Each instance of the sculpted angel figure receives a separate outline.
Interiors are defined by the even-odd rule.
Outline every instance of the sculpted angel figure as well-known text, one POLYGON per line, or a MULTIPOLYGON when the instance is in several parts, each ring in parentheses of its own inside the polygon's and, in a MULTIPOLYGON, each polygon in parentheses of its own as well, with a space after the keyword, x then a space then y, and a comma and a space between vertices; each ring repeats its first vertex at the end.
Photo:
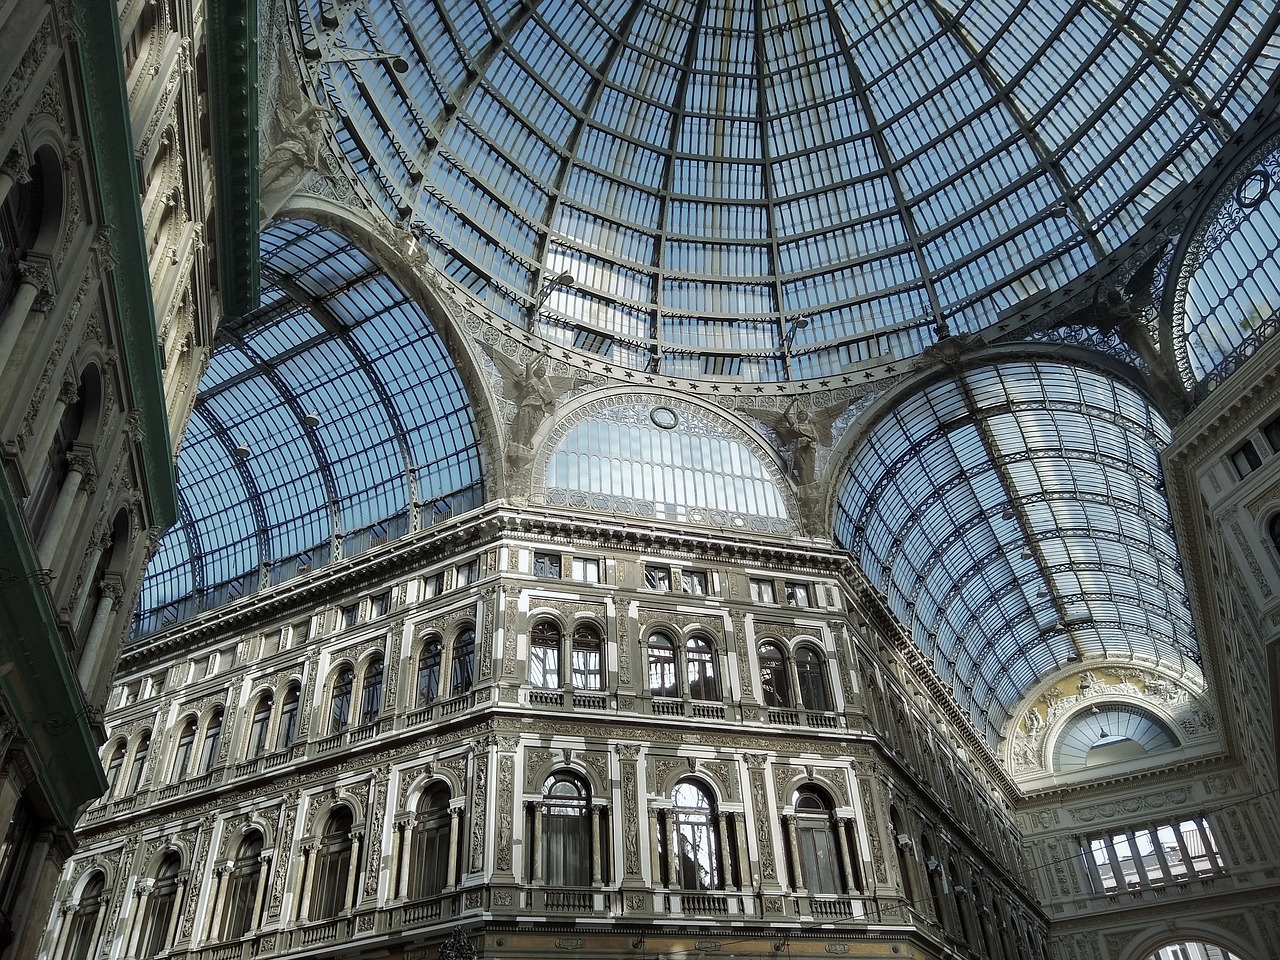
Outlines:
POLYGON ((262 160, 261 179, 261 217, 265 221, 271 218, 287 201, 307 173, 320 168, 324 118, 332 112, 308 97, 302 89, 285 42, 278 45, 280 65, 279 82, 277 87, 274 116, 277 138, 262 160))
POLYGON ((829 445, 831 441, 831 426, 837 418, 848 406, 842 402, 812 411, 800 405, 798 397, 782 412, 754 408, 747 411, 774 431, 781 443, 791 451, 791 467, 799 486, 806 487, 816 480, 817 457, 819 446, 829 445))
POLYGON ((549 368, 549 359, 545 353, 538 353, 523 363, 497 350, 493 350, 491 355, 501 370, 516 412, 512 422, 510 451, 508 457, 513 467, 526 465, 532 454, 531 446, 534 434, 543 420, 554 411, 556 398, 573 383, 570 378, 553 375, 549 368))

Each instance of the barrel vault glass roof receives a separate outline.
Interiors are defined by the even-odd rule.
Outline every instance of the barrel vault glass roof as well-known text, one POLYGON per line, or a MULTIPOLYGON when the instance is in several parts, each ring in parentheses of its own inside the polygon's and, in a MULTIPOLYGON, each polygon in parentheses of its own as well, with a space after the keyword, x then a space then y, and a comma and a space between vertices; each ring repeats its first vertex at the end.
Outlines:
POLYGON ((1168 426, 1135 390, 1094 370, 1043 361, 985 366, 933 384, 908 398, 874 426, 855 453, 838 494, 836 538, 852 551, 873 584, 878 585, 979 729, 994 743, 1017 702, 1035 683, 1060 666, 1097 657, 1137 658, 1199 673, 1196 643, 1160 472, 1159 451, 1169 440, 1168 426))
POLYGON ((298 0, 298 22, 318 95, 330 102, 339 147, 388 215, 413 225, 444 270, 483 299, 497 315, 627 366, 678 375, 729 374, 762 381, 823 376, 860 361, 913 355, 937 339, 940 320, 953 334, 981 329, 1006 307, 1075 276, 1130 237, 1156 203, 1204 166, 1256 105, 1280 59, 1275 5, 1267 0, 968 0, 354 0, 298 0))
POLYGON ((222 327, 177 459, 180 520, 164 537, 144 579, 134 632, 144 633, 405 532, 415 523, 478 504, 483 492, 473 413, 452 360, 423 310, 356 247, 339 234, 299 220, 272 224, 261 236, 263 291, 260 307, 242 320, 222 327))

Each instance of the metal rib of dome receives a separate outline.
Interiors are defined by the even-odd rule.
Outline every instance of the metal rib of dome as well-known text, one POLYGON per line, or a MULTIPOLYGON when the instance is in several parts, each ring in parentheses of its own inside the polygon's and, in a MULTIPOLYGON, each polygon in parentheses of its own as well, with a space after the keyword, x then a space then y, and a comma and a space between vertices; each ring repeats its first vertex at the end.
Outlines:
POLYGON ((940 321, 954 333, 980 330, 1005 307, 1076 276, 1127 239, 1157 202, 1200 169, 1256 105, 1279 59, 1274 4, 1245 0, 1201 7, 1184 0, 1123 4, 1110 0, 797 0, 785 4, 753 0, 361 0, 351 3, 299 0, 302 40, 322 94, 334 105, 338 145, 389 217, 412 222, 444 270, 507 320, 627 366, 683 376, 725 375, 772 381, 829 375, 852 363, 913 355, 934 341, 940 321))
POLYGON ((1020 362, 978 368, 933 384, 911 396, 874 426, 853 456, 839 492, 835 537, 855 555, 871 581, 887 593, 891 605, 977 726, 994 744, 1015 703, 1040 679, 1064 664, 1108 655, 1140 658, 1198 672, 1195 637, 1160 473, 1159 450, 1170 439, 1167 425, 1134 389, 1092 370, 1050 362, 1020 362))
POLYGON ((409 530, 416 506, 434 512, 467 510, 482 500, 482 478, 473 414, 451 357, 423 310, 356 246, 337 233, 304 221, 272 224, 261 236, 263 289, 261 306, 238 323, 223 325, 177 459, 180 520, 163 539, 144 579, 134 633, 142 634, 409 530))

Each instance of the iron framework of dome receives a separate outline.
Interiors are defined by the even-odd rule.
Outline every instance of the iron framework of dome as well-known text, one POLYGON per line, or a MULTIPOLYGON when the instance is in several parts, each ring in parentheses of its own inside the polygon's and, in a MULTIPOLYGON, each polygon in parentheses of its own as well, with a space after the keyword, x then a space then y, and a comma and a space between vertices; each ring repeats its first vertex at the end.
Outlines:
POLYGON ((827 376, 859 363, 915 355, 939 335, 980 330, 1013 304, 1074 277, 1122 244, 1170 191, 1200 171, 1257 103, 1278 61, 1273 12, 1266 3, 1079 3, 811 0, 786 5, 753 0, 466 2, 459 0, 364 1, 338 5, 306 0, 296 8, 320 95, 332 103, 338 146, 385 213, 417 231, 441 268, 502 318, 628 367, 678 376, 728 375, 767 381, 827 376))
POLYGON ((484 494, 472 407, 448 351, 423 310, 356 246, 339 234, 302 220, 272 224, 261 236, 263 292, 259 309, 218 331, 218 345, 203 380, 177 461, 180 520, 164 537, 144 579, 134 630, 140 635, 309 570, 479 504, 484 494))

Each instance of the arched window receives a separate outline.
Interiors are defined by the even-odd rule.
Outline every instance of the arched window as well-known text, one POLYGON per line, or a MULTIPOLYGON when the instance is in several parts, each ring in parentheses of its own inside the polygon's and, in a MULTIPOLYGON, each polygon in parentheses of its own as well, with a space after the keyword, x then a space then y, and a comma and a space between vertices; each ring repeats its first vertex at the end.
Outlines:
POLYGON ((438 783, 423 794, 419 802, 413 838, 413 871, 410 878, 409 894, 414 900, 439 895, 450 881, 449 844, 450 818, 448 788, 438 783))
POLYGON ((296 738, 298 711, 300 696, 300 684, 294 683, 288 687, 282 705, 276 744, 277 751, 289 748, 296 738))
POLYGON ((796 793, 794 801, 797 853, 800 875, 800 884, 812 895, 831 895, 844 893, 835 824, 829 802, 819 791, 810 787, 802 787, 796 793))
POLYGON ((451 674, 451 683, 450 696, 457 696, 468 692, 472 686, 475 654, 475 630, 468 626, 458 634, 454 641, 451 674))
POLYGON ((424 707, 434 701, 439 694, 443 645, 439 636, 429 636, 423 645, 418 662, 418 683, 417 706, 424 707))
POLYGON ((602 654, 602 643, 600 633, 594 625, 587 623, 579 623, 574 630, 572 642, 572 675, 571 679, 574 689, 586 691, 599 691, 603 689, 602 654))
POLYGON ((786 659, 781 649, 775 644, 767 642, 759 647, 759 663, 762 695, 766 707, 790 708, 793 704, 790 688, 786 659))
POLYGON ((562 772, 552 775, 544 784, 541 806, 542 828, 542 847, 539 855, 542 859, 541 879, 553 886, 583 887, 591 884, 591 862, 590 795, 586 785, 572 773, 562 772))
POLYGON ((546 689, 559 689, 561 685, 560 668, 560 652, 562 637, 560 628, 556 622, 544 618, 535 622, 530 631, 529 682, 534 687, 546 689))
POLYGON ((351 869, 352 837, 351 832, 353 821, 351 812, 345 806, 339 806, 328 815, 320 844, 315 855, 313 890, 308 919, 317 920, 329 919, 336 916, 348 906, 345 901, 349 874, 351 869))
POLYGON ((229 878, 224 908, 222 940, 238 939, 246 934, 256 925, 255 906, 261 907, 258 897, 263 864, 261 860, 263 838, 260 832, 251 831, 244 837, 239 845, 229 878))
POLYGON ((177 878, 182 864, 177 853, 170 851, 162 860, 155 879, 155 884, 147 900, 146 912, 143 922, 139 956, 143 960, 154 957, 170 946, 171 927, 175 918, 177 878))
POLYGON ((106 767, 106 778, 108 783, 106 796, 112 796, 124 763, 127 743, 122 739, 111 754, 106 767))
POLYGON ((703 700, 721 700, 716 664, 716 654, 713 646, 705 637, 695 636, 689 639, 686 646, 686 664, 689 694, 692 699, 703 700))
POLYGON ((350 713, 354 682, 354 669, 348 664, 344 664, 339 671, 335 679, 330 700, 330 733, 337 733, 345 730, 349 722, 350 713))
POLYGON ((95 368, 90 367, 82 375, 73 401, 66 405, 48 450, 45 465, 35 482, 26 503, 29 527, 36 542, 43 540, 59 494, 70 472, 69 458, 73 452, 73 445, 80 440, 86 419, 86 411, 100 399, 100 383, 95 368))
POLYGON ((818 652, 808 645, 802 645, 796 649, 795 660, 798 688, 801 704, 807 710, 828 712, 831 708, 823 659, 818 652))
POLYGON ((150 746, 151 730, 144 730, 139 738, 130 769, 126 791, 126 795, 131 795, 137 792, 145 775, 150 746))
POLYGON ((273 703, 272 693, 264 692, 258 699, 253 712, 248 741, 248 755, 253 758, 266 752, 268 741, 268 735, 273 703))
POLYGON ((365 724, 371 723, 377 719, 381 711, 383 690, 383 657, 377 656, 367 666, 364 674, 361 691, 360 723, 365 724))
POLYGON ((94 953, 100 934, 98 923, 102 913, 102 902, 105 885, 105 876, 100 872, 96 872, 86 883, 82 890, 76 908, 70 919, 70 925, 66 941, 67 947, 62 960, 87 960, 94 953))
POLYGON ((714 805, 709 795, 699 786, 691 782, 683 781, 676 785, 671 794, 672 835, 674 839, 676 858, 673 870, 669 864, 668 874, 679 887, 688 890, 714 890, 723 888, 723 873, 714 805))
POLYGON ((1051 763, 1055 772, 1069 772, 1108 763, 1128 761, 1176 748, 1180 742, 1173 730, 1153 713, 1140 707, 1121 703, 1095 703, 1090 708, 1076 712, 1067 720, 1053 745, 1051 763))
POLYGON ((679 695, 677 680, 674 649, 671 639, 665 634, 656 631, 648 640, 648 658, 650 689, 652 695, 662 697, 675 697, 679 695))
POLYGON ((201 775, 209 773, 213 768, 217 760, 223 724, 223 711, 220 706, 213 712, 207 725, 201 752, 199 771, 201 775))
POLYGON ((171 773, 171 781, 176 782, 180 780, 188 774, 194 749, 197 723, 195 716, 191 716, 186 720, 179 736, 171 773))

